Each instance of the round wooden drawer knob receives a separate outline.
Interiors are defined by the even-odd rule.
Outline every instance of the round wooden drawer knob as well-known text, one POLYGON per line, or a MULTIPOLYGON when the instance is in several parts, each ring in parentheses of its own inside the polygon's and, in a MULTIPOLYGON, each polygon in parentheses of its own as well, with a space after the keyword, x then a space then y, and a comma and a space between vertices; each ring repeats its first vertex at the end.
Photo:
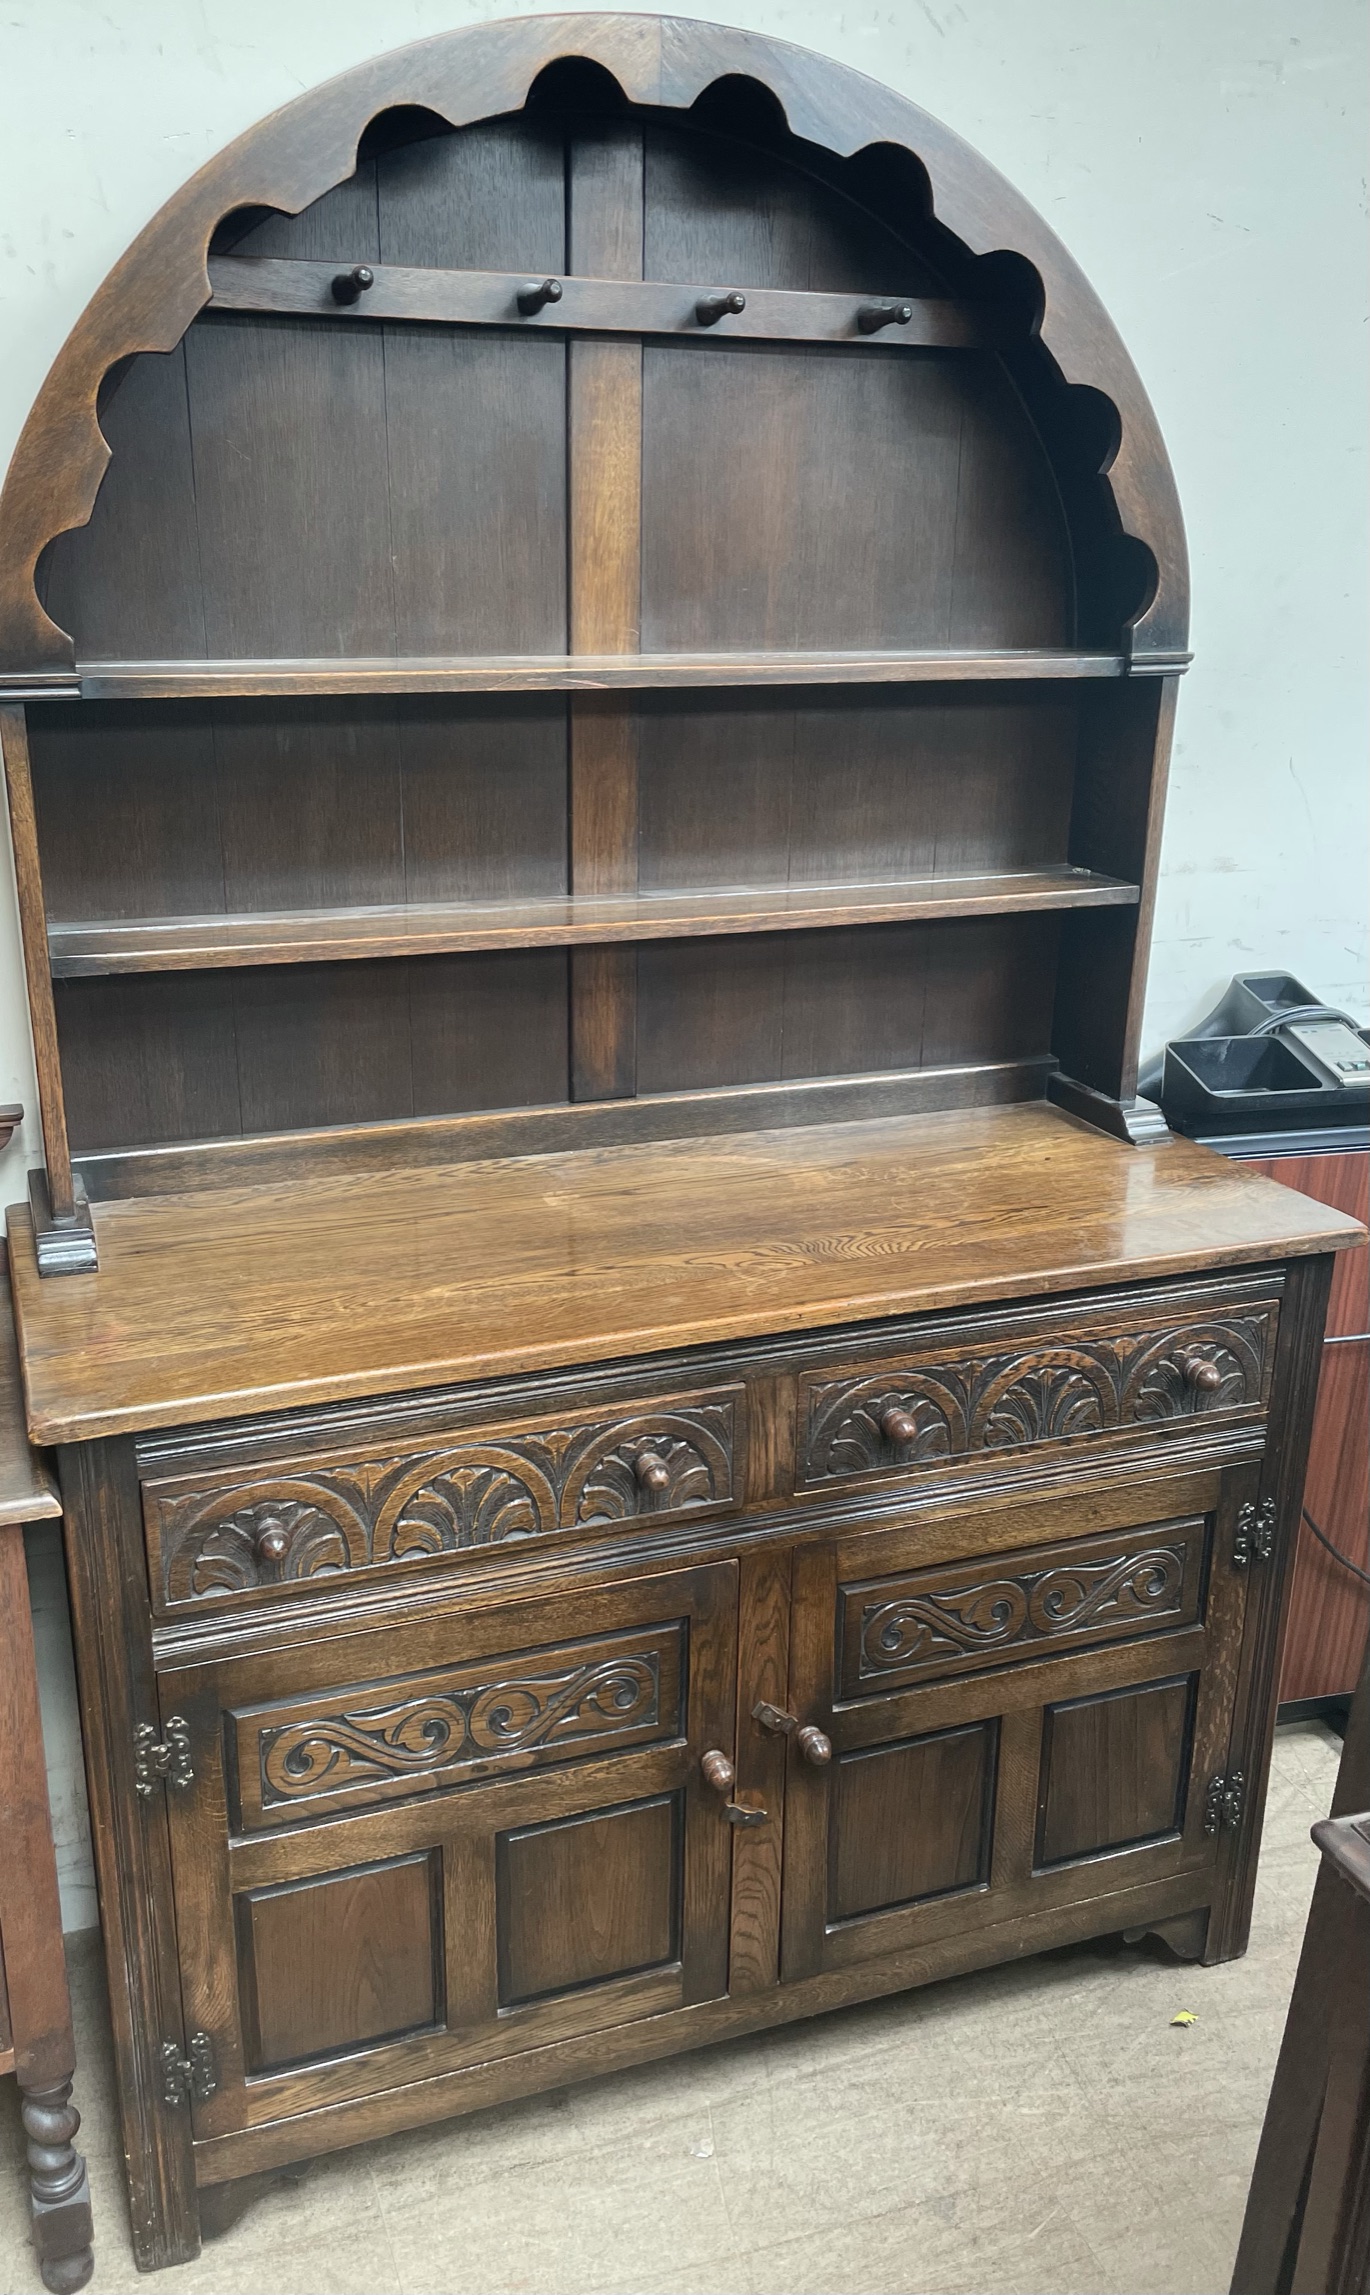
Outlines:
POLYGON ((804 1760, 812 1766, 822 1767, 831 1762, 833 1749, 830 1739, 814 1725, 804 1725, 795 1732, 795 1741, 804 1760))
POLYGON ((289 1538, 282 1523, 274 1517, 267 1517, 254 1539, 254 1550, 259 1561, 273 1566, 283 1561, 289 1550, 289 1538))
POLYGON ((646 1450, 637 1455, 634 1464, 634 1473, 640 1488, 649 1494, 658 1495, 667 1489, 670 1479, 670 1471, 664 1459, 654 1451, 646 1450))
POLYGON ((734 1764, 721 1750, 711 1750, 702 1755, 701 1769, 705 1782, 714 1790, 723 1796, 730 1793, 736 1781, 736 1772, 734 1764))
POLYGON ((1201 1392, 1214 1392, 1222 1385, 1222 1375, 1217 1365, 1199 1356, 1183 1358, 1181 1367, 1184 1379, 1191 1388, 1201 1392))
POLYGON ((879 1423, 881 1431, 887 1441, 897 1447, 903 1447, 915 1439, 917 1432, 916 1422, 907 1411, 897 1406, 890 1406, 881 1415, 879 1423))

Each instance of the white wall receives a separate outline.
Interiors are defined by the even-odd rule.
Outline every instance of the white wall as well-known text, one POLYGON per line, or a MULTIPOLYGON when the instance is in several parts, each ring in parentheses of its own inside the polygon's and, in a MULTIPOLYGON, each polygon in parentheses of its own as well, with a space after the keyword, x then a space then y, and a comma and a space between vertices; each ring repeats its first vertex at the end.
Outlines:
MULTIPOLYGON (((1296 972, 1328 1000, 1365 1014, 1366 742, 1364 462, 1367 405, 1364 0, 916 0, 851 9, 810 0, 717 0, 727 19, 819 49, 891 83, 975 143, 1037 204, 1083 265, 1119 324, 1154 400, 1175 464, 1194 560, 1196 662, 1182 690, 1146 1031, 1153 1046, 1200 1016, 1233 970, 1277 965, 1296 972)), ((372 53, 459 23, 529 8, 437 0, 12 0, 0 23, 5 128, 0 153, 0 466, 56 351, 89 295, 140 226, 201 162, 270 109, 372 53)), ((0 1097, 35 1101, 10 875, 0 867, 0 1097)), ((69 1878, 81 1853, 63 1686, 49 1663, 47 1687, 69 1878)), ((31 1121, 0 1167, 4 1202, 18 1198, 37 1137, 31 1121)), ((90 1917, 75 1886, 68 1915, 90 1917)))

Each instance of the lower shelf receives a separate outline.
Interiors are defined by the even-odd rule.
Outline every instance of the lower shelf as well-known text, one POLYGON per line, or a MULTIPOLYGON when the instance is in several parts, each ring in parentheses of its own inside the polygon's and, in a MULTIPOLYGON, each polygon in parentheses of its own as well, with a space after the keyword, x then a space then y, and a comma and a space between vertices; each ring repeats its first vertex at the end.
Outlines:
POLYGON ((1021 873, 843 885, 648 892, 629 897, 558 897, 526 902, 397 905, 284 912, 266 915, 178 917, 112 922, 50 924, 49 947, 53 977, 329 961, 408 955, 734 935, 1086 907, 1137 905, 1139 887, 1094 872, 1064 865, 1021 873))

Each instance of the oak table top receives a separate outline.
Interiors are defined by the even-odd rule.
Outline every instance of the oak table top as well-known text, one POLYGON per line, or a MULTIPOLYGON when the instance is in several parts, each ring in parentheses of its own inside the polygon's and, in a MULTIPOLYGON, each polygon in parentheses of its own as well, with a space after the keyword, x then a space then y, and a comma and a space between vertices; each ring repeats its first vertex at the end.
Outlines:
POLYGON ((674 1349, 1320 1253, 1365 1239, 1357 1222, 1178 1137, 1141 1150, 1111 1139, 1043 1103, 752 1132, 351 1176, 298 1177, 288 1185, 123 1200, 95 1206, 99 1272, 41 1280, 27 1208, 8 1211, 12 1271, 30 1432, 38 1442, 79 1440, 674 1349))

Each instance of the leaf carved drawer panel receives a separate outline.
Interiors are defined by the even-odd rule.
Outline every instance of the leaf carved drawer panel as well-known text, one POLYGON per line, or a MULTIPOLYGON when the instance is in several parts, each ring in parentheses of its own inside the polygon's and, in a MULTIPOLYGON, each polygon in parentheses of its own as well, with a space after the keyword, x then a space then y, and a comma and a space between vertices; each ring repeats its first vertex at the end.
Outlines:
POLYGON ((676 1619, 648 1629, 390 1678, 239 1709, 231 1715, 238 1785, 237 1826, 246 1832, 471 1783, 509 1771, 521 1771, 676 1738, 683 1732, 684 1626, 676 1619))
POLYGON ((1172 1292, 1157 1301, 1112 1302, 1111 1309, 1020 1316, 955 1344, 906 1351, 841 1373, 811 1372, 799 1381, 799 1487, 813 1490, 836 1482, 946 1466, 980 1456, 1049 1447, 1146 1442, 1168 1434, 1262 1418, 1268 1404, 1279 1310, 1277 1285, 1254 1297, 1248 1285, 1243 1296, 1189 1300, 1172 1292))
POLYGON ((1185 1628, 1200 1622, 1207 1522, 1196 1517, 962 1563, 945 1563, 899 1575, 839 1587, 839 1697, 845 1701, 944 1676, 1039 1657, 1054 1657, 1074 1648, 1185 1628))
POLYGON ((738 1385, 578 1419, 572 1414, 506 1432, 475 1429, 410 1442, 389 1452, 378 1442, 361 1452, 143 1480, 143 1507, 153 1588, 159 1608, 175 1608, 378 1566, 413 1563, 533 1539, 586 1534, 627 1522, 728 1509, 740 1482, 744 1389, 738 1385))

